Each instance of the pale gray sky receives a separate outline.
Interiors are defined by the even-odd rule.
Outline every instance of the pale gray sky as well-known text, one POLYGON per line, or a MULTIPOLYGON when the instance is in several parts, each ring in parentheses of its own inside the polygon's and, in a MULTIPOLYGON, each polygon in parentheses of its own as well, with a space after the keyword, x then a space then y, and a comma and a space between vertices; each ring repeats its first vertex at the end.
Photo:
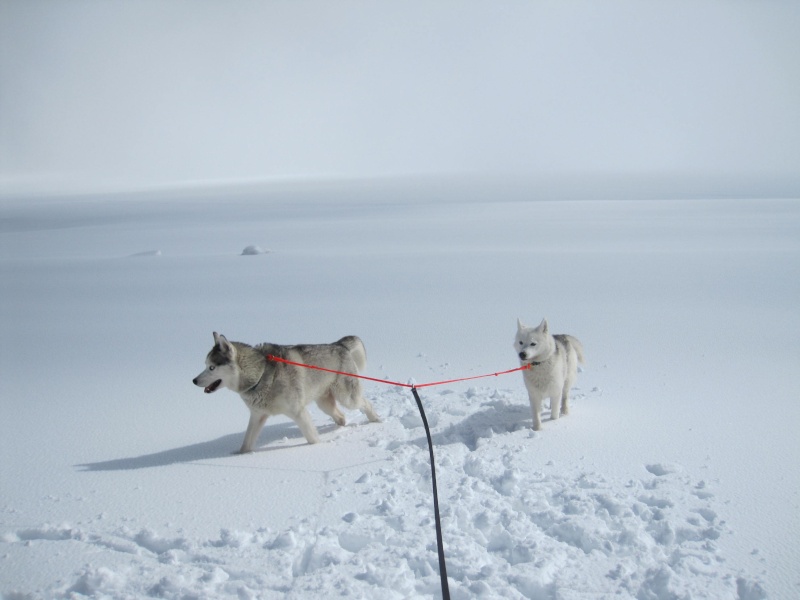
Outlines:
POLYGON ((800 188, 800 2, 789 0, 442 1, 0 0, 0 184, 6 192, 21 190, 112 189, 202 181, 297 177, 353 177, 418 173, 481 174, 572 179, 598 176, 711 178, 718 182, 763 181, 798 194, 800 188))

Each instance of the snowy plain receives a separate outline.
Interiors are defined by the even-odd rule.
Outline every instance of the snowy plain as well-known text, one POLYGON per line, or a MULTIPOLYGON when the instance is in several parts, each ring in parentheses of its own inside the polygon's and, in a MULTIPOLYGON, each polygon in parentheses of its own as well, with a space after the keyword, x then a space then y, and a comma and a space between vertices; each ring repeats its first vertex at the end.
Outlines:
POLYGON ((800 458, 797 368, 800 362, 800 200, 547 200, 519 190, 427 185, 307 184, 267 188, 1 201, 0 259, 3 382, 0 427, 0 593, 5 600, 41 598, 428 598, 440 595, 427 454, 421 421, 409 390, 367 382, 364 391, 384 421, 374 425, 353 411, 342 429, 312 406, 323 442, 308 446, 288 418, 268 420, 253 454, 236 456, 248 415, 239 397, 226 389, 209 396, 193 385, 216 331, 242 342, 324 342, 355 333, 367 344, 369 376, 417 383, 495 372, 517 366, 512 345, 517 317, 581 338, 588 358, 573 394, 572 414, 534 431, 520 374, 421 390, 434 439, 450 588, 453 597, 558 599, 789 598, 800 597, 800 458))

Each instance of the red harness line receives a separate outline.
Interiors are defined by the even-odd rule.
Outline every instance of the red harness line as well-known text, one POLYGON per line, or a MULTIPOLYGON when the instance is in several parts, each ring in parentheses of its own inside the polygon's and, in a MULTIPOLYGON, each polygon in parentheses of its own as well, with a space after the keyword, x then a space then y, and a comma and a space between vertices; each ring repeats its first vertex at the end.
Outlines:
POLYGON ((409 388, 422 388, 483 378, 502 375, 519 371, 530 369, 532 365, 526 365, 505 371, 442 381, 419 384, 402 383, 389 380, 380 379, 351 373, 338 371, 317 366, 291 361, 269 354, 265 357, 271 361, 283 363, 299 367, 307 368, 371 381, 386 384, 409 388))

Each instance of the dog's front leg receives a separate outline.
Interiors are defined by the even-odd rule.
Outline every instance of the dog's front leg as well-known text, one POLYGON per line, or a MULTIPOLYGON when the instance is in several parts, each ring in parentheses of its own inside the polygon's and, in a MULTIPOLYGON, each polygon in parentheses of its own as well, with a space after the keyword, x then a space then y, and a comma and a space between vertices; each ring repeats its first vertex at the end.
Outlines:
POLYGON ((251 452, 260 432, 264 425, 268 415, 267 414, 259 413, 251 410, 250 418, 242 446, 238 453, 242 454, 251 452))
POLYGON ((529 400, 532 412, 533 421, 532 426, 533 430, 538 431, 541 429, 541 416, 540 418, 543 397, 537 393, 533 393, 529 392, 529 400))

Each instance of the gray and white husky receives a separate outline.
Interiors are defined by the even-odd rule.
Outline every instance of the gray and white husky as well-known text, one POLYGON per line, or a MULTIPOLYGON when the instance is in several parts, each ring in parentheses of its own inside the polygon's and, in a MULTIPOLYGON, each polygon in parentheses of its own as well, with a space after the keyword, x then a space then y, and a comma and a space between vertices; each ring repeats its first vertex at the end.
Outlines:
POLYGON ((230 342, 224 336, 214 332, 214 345, 206 358, 206 369, 193 379, 194 384, 205 389, 205 393, 212 393, 221 387, 226 387, 239 394, 250 411, 250 418, 240 453, 250 453, 266 420, 271 415, 282 414, 291 418, 298 426, 308 443, 318 443, 319 436, 306 407, 312 400, 340 426, 345 426, 345 418, 338 408, 337 402, 350 409, 360 409, 372 423, 380 420, 369 401, 362 396, 360 380, 353 377, 277 362, 266 357, 271 355, 290 361, 342 372, 356 374, 366 367, 366 352, 362 341, 357 336, 347 336, 331 344, 303 345, 280 345, 265 343, 254 347, 240 342, 230 342))
POLYGON ((558 419, 560 415, 567 415, 569 411, 569 393, 577 377, 577 362, 584 363, 583 347, 579 340, 569 335, 550 335, 547 321, 543 319, 538 327, 527 327, 518 319, 517 323, 518 327, 514 345, 522 365, 530 365, 529 369, 522 371, 533 415, 533 430, 540 430, 542 402, 544 398, 550 398, 551 419, 558 419))

